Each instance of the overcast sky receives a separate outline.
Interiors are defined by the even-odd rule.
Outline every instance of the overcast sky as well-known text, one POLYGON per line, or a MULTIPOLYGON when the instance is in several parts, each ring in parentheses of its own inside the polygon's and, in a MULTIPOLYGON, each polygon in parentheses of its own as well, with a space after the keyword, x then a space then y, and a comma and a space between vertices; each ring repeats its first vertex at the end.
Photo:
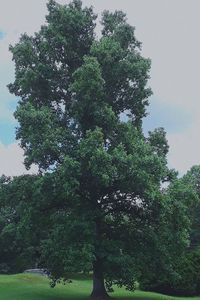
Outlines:
MULTIPOLYGON (((142 54, 146 57, 151 58, 152 62, 150 85, 154 94, 150 100, 149 115, 144 122, 144 131, 152 130, 153 128, 163 126, 166 130, 170 148, 169 157, 169 166, 176 169, 183 175, 194 164, 200 164, 200 142, 199 138, 200 126, 200 94, 199 90, 200 84, 200 33, 200 20, 199 16, 200 6, 200 0, 87 0, 83 0, 83 5, 93 5, 95 11, 99 14, 105 9, 114 10, 122 10, 127 13, 128 22, 136 27, 136 36, 143 44, 142 54)), ((14 80, 14 66, 8 48, 8 44, 13 44, 18 40, 21 33, 26 32, 30 34, 38 30, 45 21, 46 9, 46 0, 0 0, 1 7, 0 12, 0 174, 17 175, 26 172, 23 163, 23 152, 19 147, 15 139, 15 132, 16 122, 13 117, 13 112, 16 106, 17 99, 8 93, 6 85, 14 80)), ((67 3, 70 1, 59 0, 58 3, 67 3)))

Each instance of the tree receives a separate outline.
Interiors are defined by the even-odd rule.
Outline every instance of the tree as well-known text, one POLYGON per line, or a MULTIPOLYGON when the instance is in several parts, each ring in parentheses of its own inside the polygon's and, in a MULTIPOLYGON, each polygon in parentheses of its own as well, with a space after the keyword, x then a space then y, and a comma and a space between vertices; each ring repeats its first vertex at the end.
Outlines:
POLYGON ((127 23, 125 14, 119 10, 114 13, 104 12, 102 16, 102 35, 98 40, 94 33, 96 16, 91 8, 83 8, 81 1, 75 0, 68 5, 60 5, 50 0, 48 6, 47 22, 35 36, 22 35, 18 44, 10 47, 15 65, 15 82, 9 85, 10 92, 21 98, 15 113, 18 123, 17 136, 25 153, 25 164, 28 169, 33 163, 38 165, 42 181, 47 182, 48 189, 45 197, 40 197, 46 202, 42 215, 49 218, 47 236, 41 240, 42 258, 50 272, 54 283, 60 278, 68 278, 70 272, 93 270, 93 284, 92 299, 108 299, 107 291, 114 283, 133 290, 135 280, 138 276, 140 261, 143 252, 152 255, 145 250, 146 240, 151 239, 153 226, 158 226, 163 199, 161 184, 170 179, 170 173, 167 167, 166 155, 168 147, 163 129, 155 131, 146 139, 142 131, 142 118, 146 116, 146 109, 151 91, 147 86, 149 75, 150 61, 140 55, 140 44, 135 37, 134 28, 127 23), (129 121, 123 122, 122 114, 127 114, 129 121))
POLYGON ((191 223, 192 223, 190 238, 191 247, 193 247, 200 246, 200 166, 193 166, 183 177, 182 179, 183 183, 193 189, 194 193, 196 193, 196 196, 198 200, 189 207, 191 223))
POLYGON ((164 206, 160 214, 159 228, 153 228, 157 233, 154 239, 159 238, 159 243, 150 241, 150 244, 153 244, 152 248, 156 259, 152 261, 149 256, 143 259, 143 263, 145 266, 145 275, 141 276, 140 283, 140 287, 145 290, 155 291, 169 295, 182 295, 186 296, 191 295, 198 295, 198 291, 197 289, 199 280, 197 276, 197 272, 198 266, 193 267, 192 257, 194 257, 196 264, 197 260, 195 254, 188 255, 190 247, 190 237, 192 224, 191 211, 191 207, 194 207, 198 200, 197 194, 192 185, 187 182, 184 177, 182 178, 174 178, 164 192, 165 197, 164 206), (196 281, 192 280, 196 275, 196 281))
MULTIPOLYGON (((34 193, 36 193, 36 186, 37 176, 31 176, 27 175, 12 178, 2 176, 0 182, 0 255, 0 273, 12 273, 21 272, 26 269, 34 266, 38 258, 38 252, 39 245, 38 241, 39 236, 42 236, 42 229, 35 226, 36 222, 34 220, 36 209, 34 202, 34 193)), ((39 225, 38 220, 36 225, 39 225)), ((40 217, 39 220, 43 220, 40 217)))

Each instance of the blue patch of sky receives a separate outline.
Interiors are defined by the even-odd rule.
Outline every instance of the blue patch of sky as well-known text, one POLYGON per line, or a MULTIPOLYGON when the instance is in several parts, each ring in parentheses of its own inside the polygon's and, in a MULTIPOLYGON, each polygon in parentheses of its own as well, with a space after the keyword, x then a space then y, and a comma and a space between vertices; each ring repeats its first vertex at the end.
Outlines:
POLYGON ((180 107, 172 104, 166 103, 164 103, 160 101, 154 97, 149 98, 150 105, 147 109, 148 115, 147 117, 143 119, 143 129, 145 134, 159 127, 164 127, 167 133, 175 133, 184 131, 187 128, 192 124, 193 118, 192 114, 180 107))
POLYGON ((14 142, 15 142, 15 138, 16 124, 12 124, 8 122, 0 121, 0 142, 4 144, 4 145, 8 145, 14 142))
POLYGON ((8 106, 12 114, 13 111, 13 114, 17 106, 18 100, 18 98, 16 97, 14 98, 10 101, 9 100, 8 106))
POLYGON ((4 32, 0 30, 0 40, 4 38, 5 37, 5 33, 4 32))
MULTIPOLYGON (((0 118, 0 142, 4 144, 4 145, 8 145, 15 142, 15 136, 17 124, 17 121, 15 122, 8 120, 8 121, 4 119, 2 121, 0 118)), ((17 105, 17 101, 12 101, 7 104, 7 105, 9 109, 11 114, 13 114, 15 110, 17 105)))

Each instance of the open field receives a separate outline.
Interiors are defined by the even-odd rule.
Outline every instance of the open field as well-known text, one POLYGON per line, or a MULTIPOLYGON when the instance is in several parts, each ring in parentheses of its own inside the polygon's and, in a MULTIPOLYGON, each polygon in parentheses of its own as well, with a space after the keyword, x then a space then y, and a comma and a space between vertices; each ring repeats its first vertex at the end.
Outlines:
MULTIPOLYGON (((73 283, 65 285, 58 285, 53 289, 49 287, 49 282, 47 278, 40 276, 36 275, 24 274, 20 274, 16 275, 0 275, 0 300, 65 300, 86 300, 91 290, 91 280, 87 279, 77 279, 73 280, 73 283)), ((154 293, 150 293, 138 291, 132 292, 128 292, 122 289, 115 289, 115 293, 111 294, 117 299, 122 300, 163 300, 171 300, 176 299, 183 300, 200 300, 200 297, 188 298, 182 298, 166 296, 154 293)))

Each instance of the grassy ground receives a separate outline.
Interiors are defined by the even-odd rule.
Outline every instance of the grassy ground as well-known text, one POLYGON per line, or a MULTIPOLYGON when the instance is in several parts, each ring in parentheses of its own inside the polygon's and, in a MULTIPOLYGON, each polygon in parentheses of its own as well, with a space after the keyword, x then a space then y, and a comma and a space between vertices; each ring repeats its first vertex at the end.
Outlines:
MULTIPOLYGON (((91 281, 87 279, 79 279, 73 280, 73 284, 62 285, 58 285, 53 289, 49 287, 49 282, 47 278, 40 276, 36 275, 24 274, 20 274, 16 275, 10 275, 8 276, 0 275, 0 300, 86 300, 91 290, 91 281)), ((172 297, 161 295, 154 293, 150 293, 138 291, 132 292, 128 292, 122 289, 115 289, 115 293, 111 294, 117 299, 122 300, 165 300, 169 299, 170 300, 177 299, 181 300, 185 299, 190 300, 200 300, 200 297, 192 298, 180 298, 172 297)))

